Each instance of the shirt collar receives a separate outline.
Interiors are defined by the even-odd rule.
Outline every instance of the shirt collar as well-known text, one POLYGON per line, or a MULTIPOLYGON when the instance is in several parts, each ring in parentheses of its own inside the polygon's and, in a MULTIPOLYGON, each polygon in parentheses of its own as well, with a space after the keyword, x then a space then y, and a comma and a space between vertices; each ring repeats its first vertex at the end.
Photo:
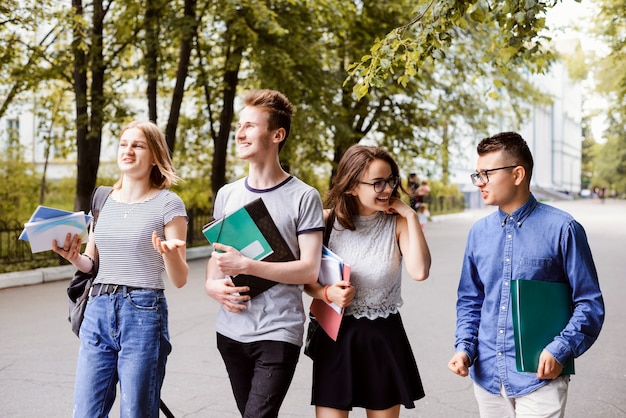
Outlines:
POLYGON ((534 210, 537 206, 538 202, 531 193, 529 199, 518 209, 510 215, 499 209, 499 217, 501 221, 501 226, 503 227, 509 222, 514 222, 517 227, 521 227, 523 223, 526 219, 534 210))

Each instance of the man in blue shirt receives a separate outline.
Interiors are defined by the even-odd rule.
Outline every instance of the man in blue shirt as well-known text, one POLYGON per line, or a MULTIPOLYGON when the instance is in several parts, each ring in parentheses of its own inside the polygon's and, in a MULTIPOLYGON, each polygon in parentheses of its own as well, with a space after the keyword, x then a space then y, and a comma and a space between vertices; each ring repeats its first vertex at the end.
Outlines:
POLYGON ((537 201, 529 190, 534 160, 524 139, 515 132, 504 132, 482 140, 477 147, 477 170, 471 177, 487 205, 496 205, 500 209, 478 221, 469 232, 458 290, 455 353, 448 365, 449 369, 460 376, 471 375, 481 417, 520 417, 525 416, 564 417, 569 375, 561 375, 566 359, 582 355, 597 339, 604 320, 604 305, 592 256, 584 229, 567 213, 537 201), (537 374, 517 372, 511 309, 510 286, 513 279, 537 280, 570 283, 574 311, 565 328, 541 352, 537 374))

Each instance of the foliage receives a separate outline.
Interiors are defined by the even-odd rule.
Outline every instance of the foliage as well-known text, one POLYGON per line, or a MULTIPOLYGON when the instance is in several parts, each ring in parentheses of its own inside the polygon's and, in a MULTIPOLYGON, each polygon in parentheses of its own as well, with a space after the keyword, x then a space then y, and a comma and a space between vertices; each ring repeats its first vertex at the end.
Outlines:
POLYGON ((28 220, 29 216, 37 206, 37 200, 33 197, 38 196, 39 184, 39 179, 32 164, 25 162, 22 156, 24 151, 18 146, 12 146, 0 154, 0 176, 3 180, 0 184, 0 218, 4 221, 8 221, 18 219, 28 220))
POLYGON ((603 187, 607 187, 607 191, 613 189, 622 195, 626 190, 626 132, 624 132, 623 125, 620 121, 610 118, 609 123, 609 127, 606 131, 606 141, 601 147, 594 162, 595 171, 593 180, 596 186, 603 187))
POLYGON ((616 117, 623 123, 626 119, 626 22, 624 18, 626 7, 626 0, 598 0, 594 3, 599 10, 593 20, 595 24, 595 33, 609 48, 608 55, 599 59, 600 72, 598 70, 598 91, 606 96, 616 117))
POLYGON ((213 206, 213 202, 208 181, 208 177, 192 177, 173 187, 172 191, 178 194, 185 204, 188 209, 191 208, 197 209, 208 212, 212 211, 213 206))
POLYGON ((50 1, 46 0, 35 2, 24 2, 13 0, 5 0, 0 7, 0 58, 0 77, 3 81, 0 85, 0 117, 4 116, 12 105, 21 101, 29 91, 36 90, 42 81, 53 77, 50 63, 47 58, 47 54, 53 54, 56 43, 62 32, 55 24, 58 17, 53 13, 49 13, 50 1), (40 24, 46 20, 51 24, 44 26, 40 24))
POLYGON ((482 0, 447 1, 419 0, 413 11, 413 17, 411 21, 388 32, 386 36, 374 43, 369 54, 365 55, 350 68, 350 76, 356 80, 353 91, 358 98, 364 97, 372 87, 380 88, 388 78, 393 77, 401 86, 406 86, 410 80, 420 75, 420 70, 425 63, 442 59, 459 36, 470 28, 476 29, 483 34, 485 42, 484 61, 490 63, 504 74, 508 73, 511 68, 524 67, 534 72, 544 72, 552 58, 552 53, 541 43, 547 39, 541 32, 545 26, 544 12, 559 0, 546 1, 528 0, 523 1, 509 0, 490 2, 482 0))
POLYGON ((433 181, 429 181, 430 191, 426 199, 431 215, 437 215, 462 211, 465 207, 464 196, 457 185, 448 184, 435 180, 433 181))
MULTIPOLYGON (((513 126, 523 121, 531 104, 546 99, 529 84, 526 69, 541 70, 552 56, 540 47, 543 12, 555 2, 523 2, 445 1, 433 2, 402 0, 391 2, 323 0, 313 1, 152 0, 144 3, 122 0, 114 2, 73 0, 71 7, 64 3, 51 3, 23 11, 24 22, 45 21, 55 28, 48 48, 37 51, 46 73, 32 72, 43 89, 32 94, 46 104, 40 111, 40 141, 44 141, 54 156, 71 156, 78 151, 77 208, 83 208, 99 178, 101 137, 114 136, 128 120, 169 114, 166 130, 178 169, 187 181, 180 189, 188 201, 207 205, 220 185, 245 173, 232 150, 232 129, 241 93, 250 88, 271 88, 283 91, 297 107, 292 133, 280 156, 285 169, 324 190, 342 153, 355 142, 373 142, 392 151, 402 166, 414 165, 414 157, 436 161, 446 183, 450 150, 460 146, 461 139, 485 134, 489 124, 505 119, 513 126), (365 94, 354 94, 368 79, 364 72, 368 64, 382 64, 365 94), (407 11, 415 9, 416 20, 405 26, 407 11), (371 48, 371 59, 349 69, 371 48), (384 34, 392 34, 388 44, 384 34), (68 91, 75 97, 68 101, 68 91)), ((23 50, 18 54, 22 63, 29 56, 23 50)))
POLYGON ((598 11, 593 20, 596 35, 609 47, 609 53, 605 56, 597 58, 596 84, 598 93, 608 102, 609 114, 607 118, 605 136, 606 142, 602 144, 594 162, 594 184, 600 186, 607 186, 622 194, 626 192, 626 136, 623 128, 626 121, 626 21, 623 14, 626 9, 626 0, 599 0, 595 2, 598 11))
MULTIPOLYGON (((590 189, 592 186, 592 180, 594 176, 595 168, 595 161, 597 157, 600 146, 594 139, 588 126, 585 126, 582 146, 581 167, 581 189, 590 189)), ((586 121, 584 121, 585 125, 586 121)))

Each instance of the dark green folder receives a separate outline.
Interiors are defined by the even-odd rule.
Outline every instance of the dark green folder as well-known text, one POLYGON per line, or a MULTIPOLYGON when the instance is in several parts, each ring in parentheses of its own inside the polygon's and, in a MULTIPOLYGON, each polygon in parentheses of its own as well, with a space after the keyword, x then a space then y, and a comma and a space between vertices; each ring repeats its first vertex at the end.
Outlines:
MULTIPOLYGON (((571 288, 567 283, 527 280, 511 280, 512 314, 516 354, 516 366, 518 372, 537 372, 540 354, 545 347, 564 329, 572 314, 571 288)), ((570 357, 564 366, 562 375, 574 374, 574 358, 570 357)))
MULTIPOLYGON (((252 259, 273 262, 291 261, 296 259, 271 217, 262 199, 258 198, 233 212, 204 226, 202 232, 211 244, 217 242, 234 247, 244 255, 252 259)), ((276 282, 255 276, 241 274, 231 278, 235 286, 247 286, 251 289, 247 294, 253 297, 274 286, 276 282)))

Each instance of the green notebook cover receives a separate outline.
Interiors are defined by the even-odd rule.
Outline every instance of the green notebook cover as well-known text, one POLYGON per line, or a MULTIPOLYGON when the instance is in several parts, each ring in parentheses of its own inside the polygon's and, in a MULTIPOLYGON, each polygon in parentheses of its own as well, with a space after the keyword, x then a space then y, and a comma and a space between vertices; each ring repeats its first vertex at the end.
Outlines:
POLYGON ((261 260, 273 253, 273 250, 269 243, 244 206, 222 218, 216 220, 205 227, 202 232, 211 244, 220 243, 231 246, 247 257, 256 260, 261 260))
MULTIPOLYGON (((516 366, 518 372, 537 372, 540 354, 545 347, 564 329, 572 314, 571 288, 567 283, 526 280, 511 280, 512 314, 516 354, 516 366)), ((574 360, 572 356, 563 367, 562 375, 574 374, 574 360)))

